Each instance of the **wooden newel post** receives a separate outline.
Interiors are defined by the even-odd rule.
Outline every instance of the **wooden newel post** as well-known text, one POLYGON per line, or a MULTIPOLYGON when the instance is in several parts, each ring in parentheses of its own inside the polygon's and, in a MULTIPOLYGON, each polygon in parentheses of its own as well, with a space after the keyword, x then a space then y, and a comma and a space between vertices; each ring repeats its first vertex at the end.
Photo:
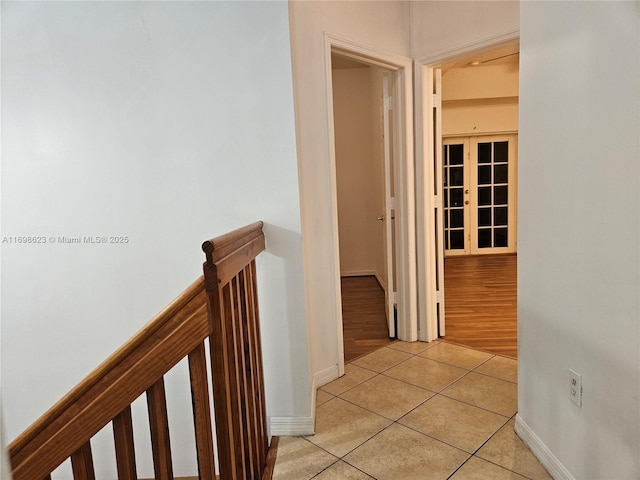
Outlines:
POLYGON ((205 286, 208 304, 211 335, 210 346, 218 452, 221 480, 261 479, 265 467, 269 441, 267 433, 262 362, 255 268, 255 257, 266 247, 261 221, 248 226, 204 243, 203 247, 207 260, 204 265, 205 286))

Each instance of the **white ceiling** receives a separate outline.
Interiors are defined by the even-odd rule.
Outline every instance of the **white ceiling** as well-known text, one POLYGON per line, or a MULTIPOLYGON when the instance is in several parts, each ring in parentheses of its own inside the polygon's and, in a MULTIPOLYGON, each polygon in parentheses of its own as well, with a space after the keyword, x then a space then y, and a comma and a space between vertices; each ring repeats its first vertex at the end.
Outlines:
POLYGON ((339 69, 367 68, 370 66, 368 65, 340 55, 333 52, 331 56, 332 64, 332 69, 336 70, 339 69))
POLYGON ((500 48, 461 58, 455 61, 442 65, 443 73, 452 68, 472 68, 480 66, 512 65, 517 68, 519 64, 519 43, 500 48))
MULTIPOLYGON (((443 65, 442 66, 443 73, 452 68, 462 68, 482 66, 511 65, 517 67, 519 64, 519 43, 511 45, 461 58, 443 65)), ((368 68, 370 65, 340 55, 333 52, 331 56, 332 62, 332 69, 341 69, 368 68)))

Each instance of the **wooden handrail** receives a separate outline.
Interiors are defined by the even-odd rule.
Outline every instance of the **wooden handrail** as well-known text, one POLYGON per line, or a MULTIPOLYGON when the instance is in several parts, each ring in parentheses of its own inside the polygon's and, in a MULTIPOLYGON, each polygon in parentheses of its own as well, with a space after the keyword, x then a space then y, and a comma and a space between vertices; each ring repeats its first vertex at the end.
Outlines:
POLYGON ((259 319, 257 304, 257 287, 254 258, 265 249, 265 239, 262 230, 262 222, 257 222, 235 232, 204 243, 203 248, 208 259, 204 266, 205 283, 212 337, 220 341, 210 351, 213 376, 219 388, 214 388, 214 402, 216 414, 216 430, 219 443, 218 456, 221 478, 225 480, 258 479, 263 476, 267 462, 269 444, 267 434, 259 319))
POLYGON ((84 444, 103 427, 150 387, 155 381, 169 370, 210 333, 204 300, 203 279, 200 278, 124 345, 13 442, 9 446, 14 480, 33 480, 44 477, 84 444), (179 344, 183 348, 176 349, 174 344, 179 344))
POLYGON ((262 220, 251 224, 228 233, 206 241, 203 243, 202 248, 206 255, 206 259, 208 263, 213 264, 236 250, 241 246, 260 236, 264 237, 262 230, 263 224, 262 220))
POLYGON ((225 285, 258 255, 265 247, 265 239, 262 230, 263 222, 256 222, 252 224, 220 237, 204 242, 202 248, 207 258, 204 268, 205 272, 205 286, 208 292, 214 291, 221 285, 225 285))
MULTIPOLYGON (((146 391, 151 424, 156 478, 172 478, 163 376, 181 360, 188 356, 191 381, 199 472, 202 479, 214 479, 214 465, 204 340, 210 336, 212 363, 254 368, 240 375, 245 383, 252 382, 260 390, 243 390, 262 401, 259 406, 252 397, 236 403, 232 408, 250 408, 253 412, 238 411, 228 412, 222 407, 220 417, 216 400, 216 418, 247 418, 253 429, 263 434, 258 441, 264 448, 263 452, 255 448, 250 460, 260 460, 259 468, 264 469, 263 457, 267 455, 266 423, 260 354, 254 257, 265 248, 261 221, 204 243, 203 248, 206 254, 205 275, 199 278, 166 308, 8 446, 14 480, 43 480, 66 459, 71 457, 75 478, 92 478, 93 470, 90 439, 108 423, 113 421, 119 478, 136 478, 135 458, 130 404, 146 391), (222 303, 229 312, 235 312, 235 316, 224 316, 224 320, 235 319, 244 325, 231 324, 220 327, 220 313, 212 310, 222 303), (230 337, 234 342, 251 341, 251 345, 231 344, 226 336, 215 336, 221 330, 241 333, 230 337), (249 351, 246 363, 238 362, 238 355, 243 356, 249 351), (221 359, 220 351, 226 352, 232 359, 221 359)), ((224 395, 222 387, 234 386, 228 374, 214 366, 211 373, 215 398, 224 395)), ((248 452, 233 440, 229 454, 219 436, 218 443, 225 458, 239 455, 234 449, 239 448, 242 456, 248 452)), ((254 473, 222 473, 222 480, 256 478, 254 473)), ((220 432, 226 428, 217 421, 216 426, 220 432)), ((250 464, 242 464, 248 472, 250 464)), ((231 398, 238 394, 227 392, 231 398)))

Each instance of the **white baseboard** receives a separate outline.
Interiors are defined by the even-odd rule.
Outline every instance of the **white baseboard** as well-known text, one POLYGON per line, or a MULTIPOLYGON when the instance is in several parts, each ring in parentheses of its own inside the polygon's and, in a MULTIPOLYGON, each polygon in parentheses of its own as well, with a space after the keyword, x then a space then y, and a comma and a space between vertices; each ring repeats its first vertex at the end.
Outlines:
POLYGON ((270 417, 270 434, 273 436, 301 436, 312 435, 314 432, 314 421, 312 417, 270 417))
POLYGON ((312 417, 270 417, 270 435, 277 436, 301 436, 312 435, 315 433, 314 424, 316 397, 316 389, 338 378, 338 366, 334 365, 314 375, 311 399, 311 407, 312 417))
POLYGON ((554 480, 576 480, 575 478, 548 448, 519 415, 516 415, 515 431, 523 442, 528 446, 533 453, 547 470, 554 480))
POLYGON ((338 365, 334 365, 322 371, 315 374, 313 380, 314 386, 313 391, 332 381, 339 378, 338 365))
POLYGON ((375 276, 376 272, 373 270, 355 270, 353 271, 341 272, 340 275, 342 277, 365 276, 375 276))
POLYGON ((359 270, 357 271, 340 272, 341 277, 345 277, 368 276, 374 276, 382 288, 386 291, 386 284, 379 272, 372 270, 359 270))

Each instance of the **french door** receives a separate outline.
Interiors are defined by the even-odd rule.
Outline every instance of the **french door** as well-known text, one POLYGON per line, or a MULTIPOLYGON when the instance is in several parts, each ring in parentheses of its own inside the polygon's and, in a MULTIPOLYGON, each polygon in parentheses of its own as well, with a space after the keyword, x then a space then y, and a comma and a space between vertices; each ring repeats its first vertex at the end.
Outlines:
POLYGON ((459 137, 443 139, 443 193, 444 243, 445 255, 512 253, 516 251, 516 226, 517 154, 516 135, 493 135, 489 136, 459 137))

